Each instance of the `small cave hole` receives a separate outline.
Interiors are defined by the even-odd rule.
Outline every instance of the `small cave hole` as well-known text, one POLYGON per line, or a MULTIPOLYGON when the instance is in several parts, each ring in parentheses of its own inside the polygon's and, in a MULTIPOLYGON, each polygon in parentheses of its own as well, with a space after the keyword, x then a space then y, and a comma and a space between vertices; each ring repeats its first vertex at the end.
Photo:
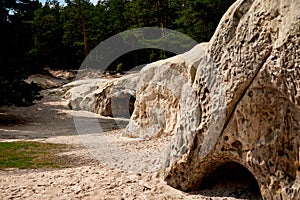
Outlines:
POLYGON ((254 96, 252 95, 254 95, 252 91, 250 91, 249 90, 248 95, 250 98, 254 96))
POLYGON ((283 150, 279 150, 278 152, 278 156, 283 157, 284 155, 284 151, 283 150))
POLYGON ((238 141, 233 142, 232 145, 233 147, 238 149, 242 149, 242 143, 241 142, 237 140, 238 141))
POLYGON ((129 106, 128 104, 129 110, 129 112, 130 116, 131 116, 134 110, 134 106, 136 99, 134 96, 131 96, 129 100, 129 106))
POLYGON ((210 196, 229 197, 251 199, 262 199, 257 181, 250 171, 240 164, 236 162, 227 162, 217 168, 206 176, 202 181, 198 191, 201 195, 210 196))

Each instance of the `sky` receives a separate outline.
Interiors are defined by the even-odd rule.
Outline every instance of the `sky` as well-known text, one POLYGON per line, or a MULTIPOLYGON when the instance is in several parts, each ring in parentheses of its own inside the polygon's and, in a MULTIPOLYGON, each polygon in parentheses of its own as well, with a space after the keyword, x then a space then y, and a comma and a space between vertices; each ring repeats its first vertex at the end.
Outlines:
MULTIPOLYGON (((97 4, 98 0, 90 0, 90 2, 92 2, 95 6, 97 4)), ((60 5, 64 5, 65 3, 65 1, 63 0, 58 0, 60 3, 60 5)), ((38 0, 44 4, 46 1, 47 0, 38 0)))

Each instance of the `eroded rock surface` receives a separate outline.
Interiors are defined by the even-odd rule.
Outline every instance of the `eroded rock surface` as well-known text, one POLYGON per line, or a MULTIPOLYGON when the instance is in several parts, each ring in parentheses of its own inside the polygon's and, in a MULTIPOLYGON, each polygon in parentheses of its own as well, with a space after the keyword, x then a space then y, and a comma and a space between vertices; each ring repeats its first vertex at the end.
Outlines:
POLYGON ((130 74, 119 78, 113 78, 109 79, 105 78, 87 79, 82 79, 74 81, 60 88, 60 93, 64 94, 64 98, 68 100, 68 104, 71 109, 76 110, 84 110, 92 112, 99 114, 103 116, 122 117, 129 118, 133 110, 133 105, 135 100, 136 86, 139 77, 138 72, 134 74, 130 74))
POLYGON ((300 199, 300 106, 300 0, 238 0, 227 12, 223 17, 211 41, 207 45, 200 45, 198 51, 192 51, 185 55, 194 55, 192 64, 187 62, 179 56, 152 64, 143 70, 138 89, 136 102, 132 120, 127 128, 129 135, 139 137, 155 136, 165 132, 176 136, 170 146, 169 158, 166 164, 165 175, 166 182, 173 187, 188 191, 198 189, 210 178, 213 173, 229 163, 234 163, 247 170, 255 177, 263 199, 300 199))
POLYGON ((167 135, 172 133, 179 119, 179 112, 186 112, 180 108, 185 104, 186 104, 185 99, 181 97, 191 95, 192 87, 192 83, 194 80, 196 71, 199 63, 204 57, 207 44, 202 43, 185 53, 168 59, 152 63, 143 68, 140 72, 140 76, 137 88, 135 108, 130 121, 126 129, 126 133, 128 136, 146 138, 156 137, 162 135, 167 135))

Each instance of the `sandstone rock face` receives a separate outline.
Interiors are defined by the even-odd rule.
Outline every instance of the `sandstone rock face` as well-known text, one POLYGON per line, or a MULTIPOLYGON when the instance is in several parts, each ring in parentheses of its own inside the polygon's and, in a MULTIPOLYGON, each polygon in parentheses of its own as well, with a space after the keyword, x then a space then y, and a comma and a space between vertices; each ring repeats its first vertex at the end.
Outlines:
POLYGON ((196 46, 188 52, 168 59, 152 63, 143 68, 140 72, 140 78, 137 87, 137 91, 134 111, 131 117, 129 124, 126 129, 126 134, 131 137, 149 138, 172 133, 179 118, 179 114, 182 106, 185 104, 183 96, 190 95, 191 87, 194 80, 198 64, 203 58, 202 54, 205 55, 206 44, 204 43, 196 46))
POLYGON ((94 96, 99 86, 105 83, 105 81, 100 79, 87 79, 83 80, 77 80, 67 84, 63 86, 60 90, 62 91, 63 95, 63 96, 68 102, 69 107, 74 110, 84 110, 92 112, 95 112, 95 98, 94 96))
POLYGON ((98 89, 95 94, 95 106, 96 112, 103 116, 122 117, 129 118, 133 111, 136 93, 136 86, 139 79, 139 73, 127 75, 114 81, 107 82, 98 89))
POLYGON ((217 171, 229 163, 234 163, 249 171, 255 178, 261 194, 264 199, 300 199, 300 23, 300 0, 238 0, 227 12, 223 17, 211 41, 207 45, 200 45, 198 51, 191 54, 196 55, 193 63, 187 63, 179 56, 152 64, 145 68, 141 73, 134 113, 127 128, 129 135, 138 137, 153 136, 166 132, 174 135, 174 140, 170 146, 169 158, 166 164, 165 173, 165 181, 172 186, 186 191, 198 189, 217 171), (174 68, 179 73, 175 76, 172 70, 174 68))
POLYGON ((119 78, 105 79, 107 78, 87 79, 77 80, 63 86, 60 90, 64 94, 64 98, 68 100, 68 104, 71 109, 76 110, 84 110, 92 112, 97 113, 103 116, 124 117, 129 118, 133 110, 133 106, 135 99, 136 85, 139 78, 139 74, 131 74, 119 78))

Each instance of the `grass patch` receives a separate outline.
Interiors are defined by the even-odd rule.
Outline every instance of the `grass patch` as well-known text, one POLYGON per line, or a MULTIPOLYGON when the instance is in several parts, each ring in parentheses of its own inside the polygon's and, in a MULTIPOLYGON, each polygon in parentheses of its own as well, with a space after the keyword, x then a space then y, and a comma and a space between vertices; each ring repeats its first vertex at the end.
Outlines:
POLYGON ((68 146, 69 145, 59 144, 45 143, 29 141, 19 141, 15 142, 0 142, 0 170, 3 170, 9 168, 29 169, 42 168, 60 168, 67 167, 66 162, 60 157, 56 155, 59 153, 67 150, 68 146))

